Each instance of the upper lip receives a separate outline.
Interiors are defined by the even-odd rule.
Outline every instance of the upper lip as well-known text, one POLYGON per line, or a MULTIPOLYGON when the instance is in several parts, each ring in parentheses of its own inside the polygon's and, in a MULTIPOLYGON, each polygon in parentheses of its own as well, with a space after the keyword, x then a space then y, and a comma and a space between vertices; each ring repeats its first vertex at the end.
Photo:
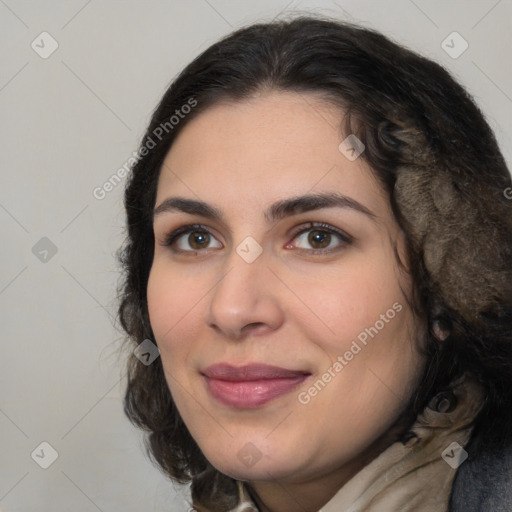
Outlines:
POLYGON ((205 376, 209 378, 228 381, 245 381, 266 380, 282 378, 293 378, 302 377, 310 374, 309 372, 297 370, 292 370, 280 367, 265 364, 257 363, 240 366, 236 366, 225 363, 218 363, 208 367, 201 372, 205 376))

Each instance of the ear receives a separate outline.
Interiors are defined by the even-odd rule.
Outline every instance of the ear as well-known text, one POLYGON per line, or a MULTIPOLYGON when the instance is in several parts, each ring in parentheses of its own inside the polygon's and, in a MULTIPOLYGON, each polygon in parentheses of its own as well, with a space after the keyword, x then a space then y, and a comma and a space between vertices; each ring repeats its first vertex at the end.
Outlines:
POLYGON ((434 319, 432 325, 432 330, 436 338, 441 341, 444 341, 450 334, 449 328, 439 319, 434 319))

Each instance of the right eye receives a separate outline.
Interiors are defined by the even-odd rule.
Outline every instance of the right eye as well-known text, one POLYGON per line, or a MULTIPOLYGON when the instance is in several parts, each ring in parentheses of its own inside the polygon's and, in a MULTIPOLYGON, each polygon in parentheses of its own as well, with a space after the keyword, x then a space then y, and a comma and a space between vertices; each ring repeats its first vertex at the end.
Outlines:
POLYGON ((183 226, 173 231, 167 236, 163 245, 171 247, 178 252, 189 253, 193 253, 207 249, 214 248, 222 248, 222 244, 218 242, 208 229, 200 225, 190 225, 186 226, 183 226), (216 241, 218 245, 211 247, 209 243, 216 241))

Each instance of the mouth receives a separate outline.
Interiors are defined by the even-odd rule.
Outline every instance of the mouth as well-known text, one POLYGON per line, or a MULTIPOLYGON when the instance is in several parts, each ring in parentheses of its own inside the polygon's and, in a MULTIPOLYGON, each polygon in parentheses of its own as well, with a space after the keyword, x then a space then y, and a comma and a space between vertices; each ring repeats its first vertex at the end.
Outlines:
POLYGON ((201 372, 205 380, 208 391, 218 402, 230 407, 245 409, 252 409, 260 407, 273 400, 289 392, 300 384, 311 375, 309 372, 292 370, 264 364, 252 364, 239 367, 223 363, 210 366, 201 372))

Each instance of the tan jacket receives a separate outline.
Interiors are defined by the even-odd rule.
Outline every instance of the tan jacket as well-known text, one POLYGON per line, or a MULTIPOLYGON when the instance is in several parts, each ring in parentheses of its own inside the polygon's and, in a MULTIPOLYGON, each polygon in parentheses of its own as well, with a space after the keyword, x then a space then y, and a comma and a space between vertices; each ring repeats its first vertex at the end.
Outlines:
MULTIPOLYGON (((410 429, 409 440, 404 444, 396 441, 345 484, 331 500, 317 512, 447 512, 449 508, 450 494, 457 469, 468 456, 464 448, 468 443, 472 430, 472 422, 482 407, 483 397, 480 386, 468 376, 464 376, 453 384, 452 391, 456 399, 451 408, 445 394, 441 393, 434 398, 410 429)), ((239 504, 230 512, 260 512, 250 496, 248 490, 242 482, 238 482, 239 504)))

